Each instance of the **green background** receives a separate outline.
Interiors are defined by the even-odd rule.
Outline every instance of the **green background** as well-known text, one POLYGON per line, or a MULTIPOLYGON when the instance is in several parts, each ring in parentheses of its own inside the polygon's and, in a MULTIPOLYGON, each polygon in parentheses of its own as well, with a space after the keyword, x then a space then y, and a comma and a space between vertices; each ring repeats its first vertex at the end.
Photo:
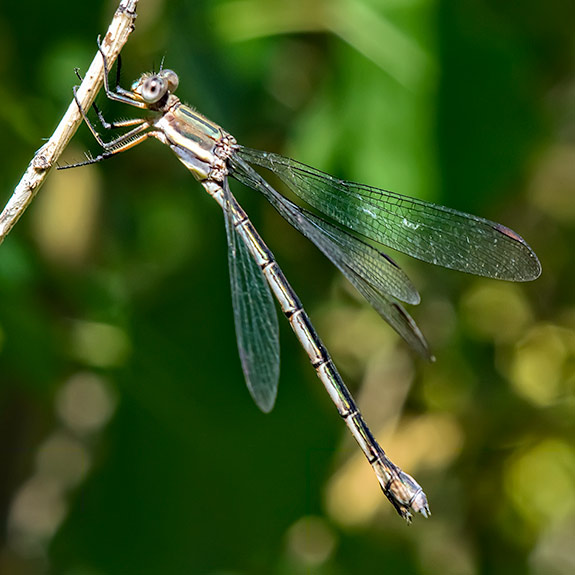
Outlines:
MULTIPOLYGON (((524 236, 540 257, 544 272, 538 281, 523 286, 479 279, 397 257, 422 293, 422 305, 411 309, 438 360, 428 365, 409 350, 305 239, 297 235, 254 191, 232 186, 299 294, 373 430, 391 457, 425 487, 433 515, 406 528, 384 497, 282 317, 282 369, 278 401, 271 415, 259 413, 245 387, 237 354, 227 273, 226 242, 221 212, 169 150, 153 141, 94 167, 50 174, 46 185, 0 249, 0 573, 9 575, 358 574, 566 574, 575 571, 575 276, 572 253, 575 240, 575 9, 569 0, 502 2, 495 0, 326 0, 141 1, 135 31, 124 50, 124 86, 162 61, 180 74, 179 96, 231 132, 244 145, 278 151, 335 174, 474 213, 504 223, 524 236)), ((115 2, 31 2, 4 2, 0 10, 0 200, 6 201, 43 138, 49 137, 70 101, 76 66, 86 71, 116 6, 115 2)), ((62 161, 80 161, 85 151, 99 152, 86 127, 81 128, 62 161)), ((136 112, 100 99, 108 117, 129 117, 136 112)))

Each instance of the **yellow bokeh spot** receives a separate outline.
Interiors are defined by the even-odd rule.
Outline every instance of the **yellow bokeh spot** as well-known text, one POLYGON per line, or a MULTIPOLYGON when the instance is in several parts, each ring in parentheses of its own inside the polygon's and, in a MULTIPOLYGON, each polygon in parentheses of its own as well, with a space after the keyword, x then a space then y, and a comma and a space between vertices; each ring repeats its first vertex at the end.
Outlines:
POLYGON ((571 222, 575 220, 575 203, 573 199, 573 191, 575 187, 575 145, 557 145, 550 148, 540 161, 538 168, 531 181, 530 193, 536 207, 559 221, 571 222))
POLYGON ((129 338, 123 330, 116 326, 102 323, 82 321, 77 321, 72 324, 71 343, 71 352, 74 357, 89 366, 106 368, 111 367, 118 367, 124 364, 131 351, 129 338))
POLYGON ((557 521, 562 519, 575 511, 575 452, 572 447, 562 441, 555 439, 550 439, 541 442, 530 449, 512 458, 507 467, 505 474, 505 485, 508 496, 517 510, 525 519, 538 526, 545 523, 557 521))
POLYGON ((466 323, 476 336, 498 342, 513 342, 521 337, 526 327, 531 322, 531 311, 520 286, 509 283, 499 283, 478 281, 473 288, 469 290, 463 299, 462 310, 466 323))
POLYGON ((553 325, 538 325, 528 332, 521 345, 517 348, 512 361, 510 376, 513 387, 524 398, 537 406, 545 406, 555 402, 566 394, 573 378, 573 367, 575 360, 575 331, 553 325))
POLYGON ((101 195, 101 187, 97 169, 89 166, 81 169, 73 169, 60 173, 53 171, 37 201, 32 217, 32 229, 40 250, 50 259, 69 265, 79 264, 84 261, 94 240, 97 228, 101 195))
POLYGON ((289 529, 287 533, 287 549, 292 560, 300 566, 303 571, 304 566, 310 568, 319 566, 324 563, 332 556, 336 546, 336 537, 334 532, 326 521, 320 517, 307 516, 300 519, 293 524, 289 529))

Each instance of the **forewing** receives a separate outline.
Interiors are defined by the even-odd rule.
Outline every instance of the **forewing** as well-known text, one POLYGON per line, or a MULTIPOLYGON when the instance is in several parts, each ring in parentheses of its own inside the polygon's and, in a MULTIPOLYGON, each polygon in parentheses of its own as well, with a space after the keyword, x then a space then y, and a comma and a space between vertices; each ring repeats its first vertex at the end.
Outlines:
POLYGON ((313 168, 279 155, 241 147, 238 152, 246 161, 271 170, 297 195, 312 207, 341 225, 372 240, 427 262, 460 271, 493 278, 514 281, 526 281, 534 279, 540 275, 541 267, 536 255, 520 236, 503 225, 462 212, 365 185, 338 179, 313 168))

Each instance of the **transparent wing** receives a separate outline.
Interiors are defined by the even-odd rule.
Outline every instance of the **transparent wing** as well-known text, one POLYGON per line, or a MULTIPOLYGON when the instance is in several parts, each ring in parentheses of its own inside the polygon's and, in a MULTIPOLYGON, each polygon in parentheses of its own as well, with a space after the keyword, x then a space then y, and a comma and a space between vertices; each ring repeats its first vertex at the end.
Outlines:
POLYGON ((246 185, 260 191, 284 217, 297 229, 317 245, 331 261, 348 267, 364 278, 377 289, 407 303, 416 304, 420 302, 420 296, 408 277, 390 257, 337 225, 327 221, 286 199, 272 187, 252 168, 240 159, 236 158, 232 160, 232 175, 246 185))
POLYGON ((316 243, 322 250, 338 267, 345 266, 379 291, 407 303, 415 305, 420 302, 420 295, 405 273, 389 256, 330 222, 303 208, 292 203, 278 193, 278 202, 290 207, 293 214, 300 214, 303 221, 301 233, 316 243))
POLYGON ((520 236, 503 225, 465 213, 369 186, 338 179, 313 168, 279 155, 241 147, 237 152, 245 161, 271 170, 297 195, 312 207, 341 225, 369 239, 430 263, 465 272, 493 278, 514 281, 529 281, 540 276, 541 267, 536 255, 520 236))
POLYGON ((400 304, 394 301, 390 295, 416 304, 419 300, 419 295, 406 276, 391 259, 368 244, 349 234, 340 228, 320 218, 284 197, 271 186, 256 172, 240 158, 231 158, 232 175, 246 185, 261 192, 284 219, 309 239, 321 250, 391 326, 417 351, 427 358, 432 359, 427 343, 414 321, 400 304))
POLYGON ((232 196, 227 181, 224 185, 226 210, 224 209, 228 249, 228 259, 236 335, 241 363, 247 386, 254 401, 262 411, 269 412, 273 407, 277 394, 280 358, 278 320, 273 298, 269 287, 261 270, 252 257, 243 238, 238 232, 234 225, 232 196))

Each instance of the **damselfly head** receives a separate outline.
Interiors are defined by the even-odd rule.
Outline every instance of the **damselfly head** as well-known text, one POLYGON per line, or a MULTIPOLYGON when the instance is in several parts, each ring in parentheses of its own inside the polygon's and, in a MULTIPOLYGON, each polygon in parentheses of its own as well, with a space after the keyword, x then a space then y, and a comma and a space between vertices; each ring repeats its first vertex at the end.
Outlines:
POLYGON ((157 104, 167 93, 173 93, 177 88, 179 83, 179 79, 177 75, 173 70, 165 69, 157 73, 151 74, 144 74, 136 81, 132 85, 132 92, 141 98, 146 104, 157 104))

